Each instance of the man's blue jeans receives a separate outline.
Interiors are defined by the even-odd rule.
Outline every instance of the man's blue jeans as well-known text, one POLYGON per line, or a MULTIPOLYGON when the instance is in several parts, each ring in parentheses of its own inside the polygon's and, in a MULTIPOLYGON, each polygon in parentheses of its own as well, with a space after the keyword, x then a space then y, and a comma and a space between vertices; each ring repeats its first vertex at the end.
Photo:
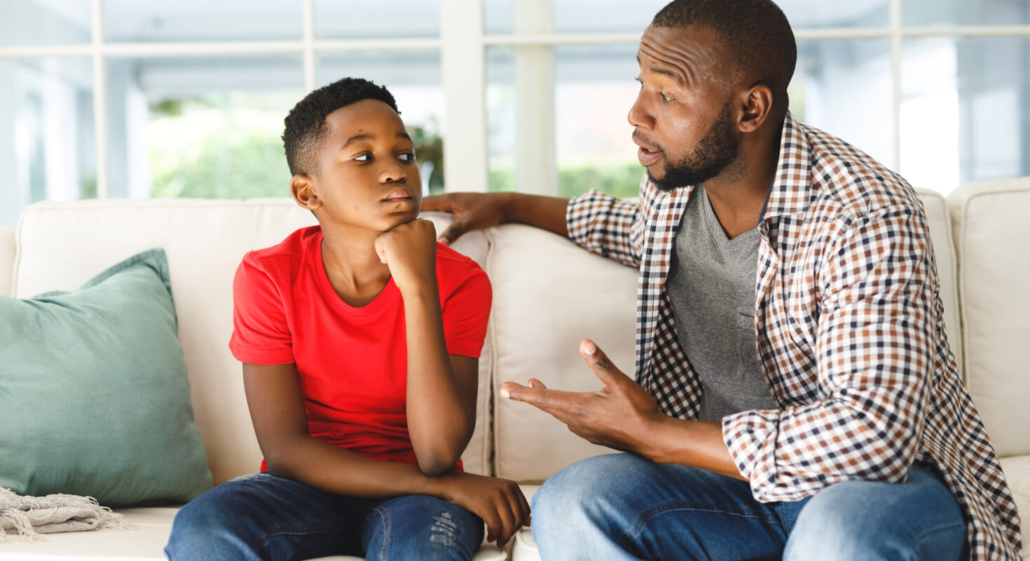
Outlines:
POLYGON ((571 465, 549 479, 533 498, 532 531, 544 560, 717 559, 857 560, 862 559, 949 560, 966 559, 966 528, 959 505, 946 486, 928 471, 914 467, 906 484, 893 484, 857 481, 831 485, 815 496, 797 502, 761 503, 754 499, 747 482, 690 467, 655 463, 632 454, 614 454, 587 459, 571 465))
POLYGON ((470 560, 482 544, 484 525, 481 519, 465 509, 433 497, 414 495, 385 500, 357 499, 328 494, 294 481, 280 478, 265 473, 244 476, 219 485, 189 503, 177 514, 165 552, 172 561, 210 559, 221 560, 305 559, 336 555, 366 556, 367 560, 470 560))

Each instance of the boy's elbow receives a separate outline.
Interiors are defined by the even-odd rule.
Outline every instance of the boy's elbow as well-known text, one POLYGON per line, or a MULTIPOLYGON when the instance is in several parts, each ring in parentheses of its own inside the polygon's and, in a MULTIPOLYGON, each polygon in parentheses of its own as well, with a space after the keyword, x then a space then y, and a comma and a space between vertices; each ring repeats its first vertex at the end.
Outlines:
POLYGON ((460 454, 452 452, 450 453, 420 454, 416 454, 418 467, 423 474, 430 477, 434 477, 442 475, 446 473, 456 465, 460 458, 460 454))

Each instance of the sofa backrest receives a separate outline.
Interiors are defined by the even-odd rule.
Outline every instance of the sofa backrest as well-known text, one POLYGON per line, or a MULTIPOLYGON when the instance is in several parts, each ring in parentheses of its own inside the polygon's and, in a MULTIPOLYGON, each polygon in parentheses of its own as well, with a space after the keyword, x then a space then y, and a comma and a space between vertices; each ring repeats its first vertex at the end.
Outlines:
MULTIPOLYGON (((594 446, 573 434, 562 423, 528 405, 501 398, 497 392, 503 382, 512 381, 523 384, 535 377, 551 388, 576 391, 593 391, 602 386, 578 355, 578 342, 585 337, 593 338, 623 372, 633 373, 637 270, 587 253, 564 238, 520 225, 506 225, 489 232, 492 245, 487 263, 495 294, 492 322, 494 357, 494 425, 495 475, 527 483, 541 482, 560 469, 576 461, 599 454, 611 453, 610 449, 594 446)), ((935 192, 920 190, 936 254, 949 336, 955 353, 961 353, 961 334, 959 326, 954 251, 951 241, 951 227, 944 198, 935 192)))
MULTIPOLYGON (((315 219, 286 198, 242 202, 178 200, 39 203, 26 209, 20 226, 14 291, 17 297, 27 297, 51 290, 72 290, 107 267, 139 251, 157 247, 166 249, 180 326, 180 338, 188 366, 196 420, 216 483, 256 470, 261 456, 253 433, 243 391, 239 365, 226 346, 231 332, 233 274, 245 251, 273 245, 297 228, 313 224, 315 219)), ((580 339, 590 336, 626 373, 633 370, 637 271, 585 252, 564 238, 524 226, 509 225, 460 238, 454 248, 477 260, 489 272, 494 288, 494 306, 481 368, 476 432, 463 457, 467 471, 489 473, 523 482, 539 482, 573 461, 610 451, 584 442, 553 418, 527 405, 498 398, 497 391, 504 381, 527 382, 529 378, 539 378, 552 388, 586 391, 600 387, 600 383, 583 364, 577 350, 580 339)), ((935 245, 951 339, 959 351, 956 314, 954 257, 944 200, 939 195, 921 191, 935 245)), ((446 216, 428 213, 440 232, 451 220, 446 216)))
POLYGON ((961 312, 965 345, 965 369, 968 387, 997 452, 1001 457, 1030 454, 1030 303, 1030 178, 974 183, 961 187, 949 197, 948 202, 955 228, 955 237, 960 264, 961 312))
MULTIPOLYGON (((261 458, 244 397, 240 364, 231 356, 227 346, 232 328, 232 279, 245 252, 274 245, 298 228, 315 224, 314 217, 287 198, 249 201, 156 200, 152 201, 87 201, 72 203, 42 203, 30 206, 23 214, 19 232, 19 250, 15 273, 14 295, 23 298, 51 290, 74 290, 91 277, 128 256, 150 248, 163 247, 168 255, 172 289, 179 321, 179 335, 188 368, 195 417, 216 484, 239 475, 256 471, 261 458)), ((489 348, 482 365, 477 432, 464 457, 468 471, 483 472, 490 454, 487 416, 489 409, 489 348)), ((461 239, 454 247, 484 264, 487 246, 484 234, 473 234, 461 239)), ((436 215, 438 231, 442 231, 449 219, 436 215)))
POLYGON ((15 230, 10 227, 0 226, 0 296, 12 296, 12 286, 15 257, 15 230))

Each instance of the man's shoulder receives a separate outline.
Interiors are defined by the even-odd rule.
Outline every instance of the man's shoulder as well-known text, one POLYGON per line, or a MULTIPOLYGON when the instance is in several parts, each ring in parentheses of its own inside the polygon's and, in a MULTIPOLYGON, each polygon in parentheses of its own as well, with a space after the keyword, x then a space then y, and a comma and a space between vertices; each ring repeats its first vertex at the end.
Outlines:
POLYGON ((836 137, 813 127, 801 125, 802 131, 811 149, 811 186, 817 193, 815 200, 818 204, 814 210, 837 212, 845 219, 861 219, 889 209, 910 208, 914 211, 922 212, 922 203, 912 186, 902 177, 863 151, 836 137))

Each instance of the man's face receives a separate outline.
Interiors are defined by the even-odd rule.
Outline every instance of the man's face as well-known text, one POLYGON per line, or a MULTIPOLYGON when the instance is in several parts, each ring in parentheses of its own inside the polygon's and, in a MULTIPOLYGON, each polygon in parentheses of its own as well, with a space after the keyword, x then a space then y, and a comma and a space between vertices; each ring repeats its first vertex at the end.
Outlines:
POLYGON ((330 132, 321 147, 318 172, 312 177, 314 190, 323 206, 317 210, 319 220, 382 232, 417 218, 421 207, 421 182, 413 145, 398 114, 386 104, 377 100, 366 99, 336 110, 325 118, 330 132))
POLYGON ((639 147, 638 158, 657 187, 666 191, 679 187, 701 184, 717 176, 738 158, 739 148, 734 126, 735 120, 730 99, 729 76, 718 75, 719 66, 718 38, 714 30, 694 27, 672 28, 648 27, 643 36, 638 53, 641 90, 629 114, 629 121, 634 127, 633 140, 639 147))

